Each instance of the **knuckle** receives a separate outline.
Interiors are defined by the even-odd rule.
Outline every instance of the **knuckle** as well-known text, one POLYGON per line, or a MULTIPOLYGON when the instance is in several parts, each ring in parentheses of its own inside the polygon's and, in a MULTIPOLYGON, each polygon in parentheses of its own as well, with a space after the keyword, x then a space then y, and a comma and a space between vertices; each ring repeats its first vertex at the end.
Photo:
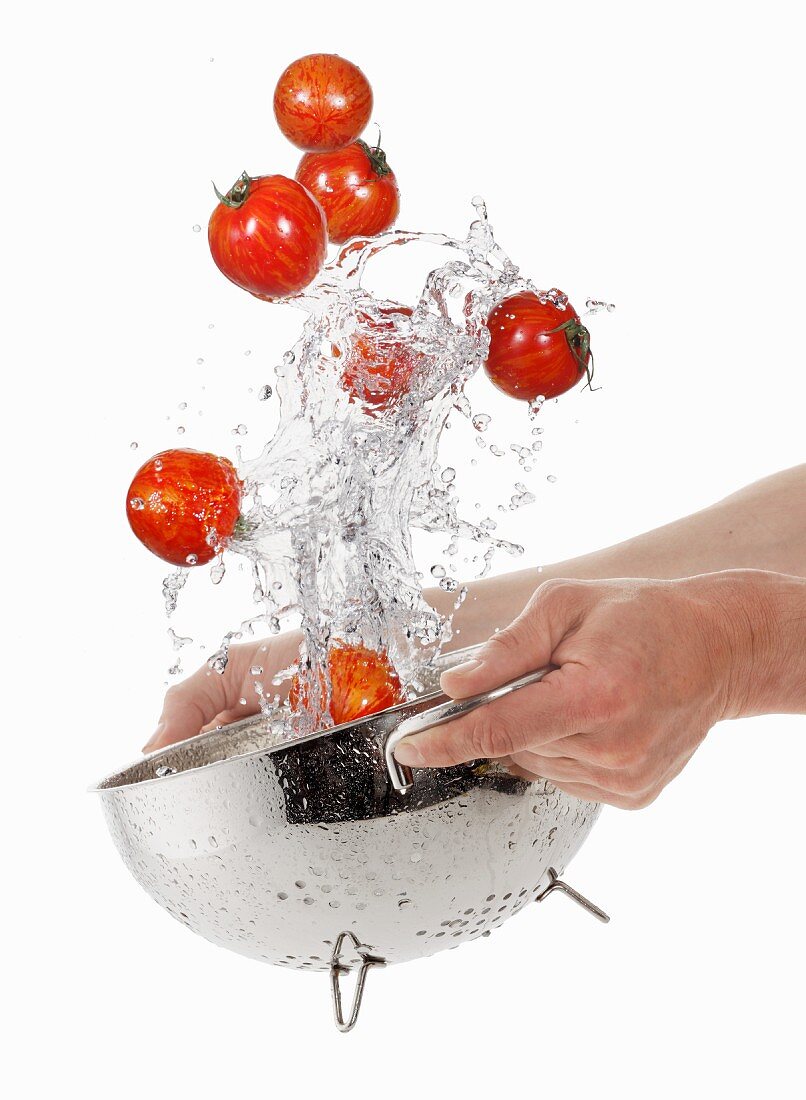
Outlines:
POLYGON ((499 654, 504 658, 510 658, 517 654, 522 648, 522 643, 510 626, 494 634, 488 641, 485 648, 494 658, 499 654))
POLYGON ((615 676, 607 675, 600 669, 591 675, 591 690, 594 697, 597 714, 605 722, 617 721, 627 714, 629 707, 629 690, 628 685, 624 677, 620 675, 615 676))
POLYGON ((630 746, 622 741, 609 739, 600 742, 596 748, 596 755, 599 763, 608 768, 615 769, 627 769, 631 762, 631 753, 630 746))
POLYGON ((470 727, 468 739, 468 747, 475 758, 487 758, 508 755, 515 751, 514 740, 505 722, 490 712, 490 707, 482 708, 470 727))
POLYGON ((597 657, 594 657, 586 667, 583 688, 578 695, 581 705, 601 726, 625 721, 631 712, 631 681, 621 668, 614 669, 597 657))
POLYGON ((639 773, 631 771, 625 771, 618 774, 614 782, 619 792, 631 799, 637 799, 646 791, 646 785, 639 773))
POLYGON ((575 590, 579 587, 578 582, 568 578, 551 578, 542 582, 536 591, 536 596, 545 599, 563 595, 575 590))
POLYGON ((604 738, 594 744, 593 751, 603 766, 625 772, 631 776, 642 776, 647 773, 651 765, 650 747, 646 740, 640 736, 623 733, 619 735, 604 738))
POLYGON ((660 788, 652 788, 636 793, 627 795, 625 800, 627 804, 625 808, 632 810, 639 810, 648 807, 658 796, 660 792, 660 788))

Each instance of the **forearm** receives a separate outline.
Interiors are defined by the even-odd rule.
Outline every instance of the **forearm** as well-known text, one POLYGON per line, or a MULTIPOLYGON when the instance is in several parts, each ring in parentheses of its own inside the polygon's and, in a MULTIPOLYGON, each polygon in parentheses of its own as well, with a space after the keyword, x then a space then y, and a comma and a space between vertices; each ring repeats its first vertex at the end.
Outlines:
MULTIPOLYGON (((802 577, 806 575, 806 464, 764 478, 702 511, 618 544, 568 561, 468 583, 468 596, 454 619, 454 645, 470 645, 482 641, 517 617, 541 582, 557 576, 576 579, 643 578, 670 579, 734 569, 756 569, 802 577)), ((425 591, 426 599, 443 614, 451 612, 454 596, 435 588, 425 591)))

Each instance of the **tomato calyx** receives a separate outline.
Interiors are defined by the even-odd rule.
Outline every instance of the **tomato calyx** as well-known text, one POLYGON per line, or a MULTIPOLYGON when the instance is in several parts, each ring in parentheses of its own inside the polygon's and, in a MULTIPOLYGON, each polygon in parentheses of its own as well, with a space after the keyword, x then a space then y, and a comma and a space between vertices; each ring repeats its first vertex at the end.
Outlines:
POLYGON ((215 193, 219 201, 223 204, 233 209, 237 209, 242 206, 248 197, 252 180, 244 170, 235 183, 225 195, 219 191, 214 181, 212 181, 215 193))
POLYGON ((257 529, 257 525, 254 521, 250 521, 245 515, 241 514, 238 518, 233 529, 232 537, 236 539, 246 539, 257 529))
POLYGON ((581 373, 585 373, 587 380, 586 384, 593 392, 594 362, 590 347, 590 335, 589 331, 578 318, 572 316, 569 320, 549 331, 546 335, 549 335, 564 331, 569 349, 581 373))
POLYGON ((386 155, 380 145, 381 136, 379 132, 377 145, 372 147, 359 138, 356 143, 366 155, 375 174, 380 179, 392 173, 387 161, 386 155))

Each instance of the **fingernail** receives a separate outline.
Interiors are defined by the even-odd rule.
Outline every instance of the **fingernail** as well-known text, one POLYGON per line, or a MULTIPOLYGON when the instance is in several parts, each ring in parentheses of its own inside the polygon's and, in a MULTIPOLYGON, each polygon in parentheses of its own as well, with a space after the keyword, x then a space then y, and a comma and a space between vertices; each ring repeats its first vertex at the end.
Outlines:
POLYGON ((141 751, 145 754, 158 746, 165 728, 163 723, 159 723, 152 737, 146 742, 141 751))
POLYGON ((482 662, 480 659, 472 658, 464 662, 445 671, 451 674, 466 675, 475 671, 481 666, 482 662))
POLYGON ((398 763, 408 766, 417 767, 425 767, 426 763, 422 754, 416 743, 416 738, 412 737, 406 737, 395 747, 394 756, 398 763))

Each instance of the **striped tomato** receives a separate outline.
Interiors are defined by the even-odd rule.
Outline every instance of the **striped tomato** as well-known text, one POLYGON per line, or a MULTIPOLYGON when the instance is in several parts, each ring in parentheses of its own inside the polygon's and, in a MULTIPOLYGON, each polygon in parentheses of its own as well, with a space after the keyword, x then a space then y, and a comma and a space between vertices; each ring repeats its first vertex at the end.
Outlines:
POLYGON ((325 215, 319 203, 297 182, 280 175, 251 178, 244 173, 225 196, 216 191, 220 201, 212 213, 208 228, 208 240, 213 259, 224 275, 238 286, 263 299, 272 300, 299 292, 310 284, 322 267, 327 250, 327 231, 325 215))
POLYGON ((408 345, 400 329, 401 321, 412 316, 413 310, 403 304, 379 308, 380 316, 372 317, 362 311, 358 313, 359 326, 344 352, 333 344, 334 357, 344 357, 341 382, 352 398, 362 400, 370 412, 388 409, 409 390, 411 378, 417 364, 417 352, 408 345))
POLYGON ((183 567, 208 563, 232 535, 240 514, 243 488, 234 466, 227 458, 191 449, 171 449, 155 455, 139 468, 128 490, 126 507, 129 523, 135 535, 153 554, 175 565, 183 567))
POLYGON ((301 159, 295 178, 314 195, 325 211, 331 243, 340 244, 355 236, 373 236, 390 228, 396 220, 399 210, 399 193, 396 179, 380 146, 372 147, 359 140, 342 149, 328 152, 309 152, 301 159))
MULTIPOLYGON (((404 702, 405 697, 400 680, 385 650, 377 652, 361 644, 349 644, 340 640, 333 642, 328 651, 327 664, 331 690, 329 712, 335 724, 350 722, 404 702)), ((293 713, 310 710, 309 692, 300 679, 299 674, 295 674, 290 687, 289 702, 293 713)), ((325 683, 320 679, 320 709, 323 709, 327 695, 325 683)))
POLYGON ((301 149, 322 151, 338 149, 355 140, 369 123, 373 102, 371 86, 362 71, 351 62, 335 54, 311 54, 296 60, 288 66, 279 79, 274 95, 274 113, 281 131, 294 144, 301 149))
POLYGON ((490 313, 486 323, 491 335, 488 355, 483 369, 496 387, 510 396, 530 402, 541 396, 546 399, 557 397, 574 387, 584 377, 592 383, 593 366, 589 333, 565 295, 556 288, 540 296, 530 291, 523 291, 502 300, 490 313))

